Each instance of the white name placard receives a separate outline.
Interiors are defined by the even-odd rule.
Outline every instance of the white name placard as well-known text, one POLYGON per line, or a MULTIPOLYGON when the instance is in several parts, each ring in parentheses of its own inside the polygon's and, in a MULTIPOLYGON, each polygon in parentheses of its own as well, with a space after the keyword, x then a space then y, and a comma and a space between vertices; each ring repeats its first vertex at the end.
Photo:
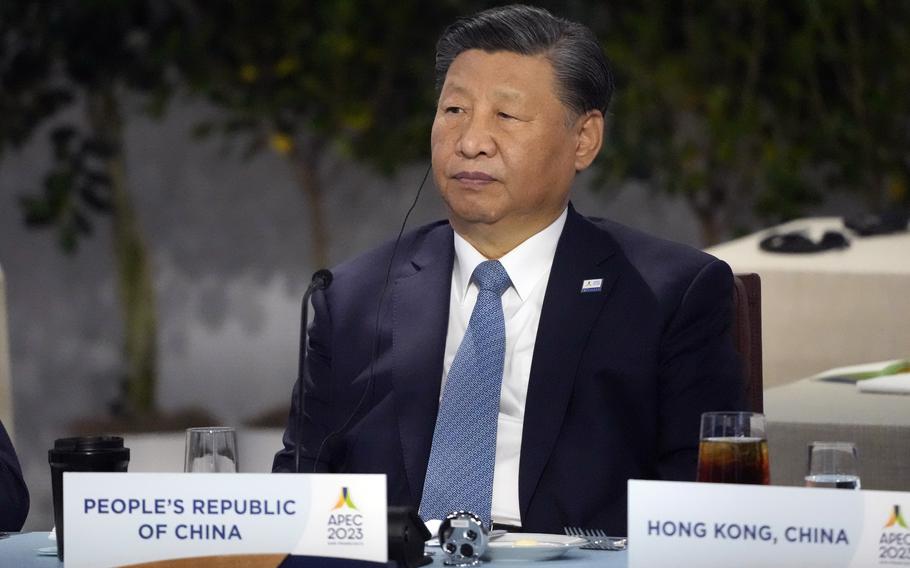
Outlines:
POLYGON ((67 568, 105 568, 163 560, 232 555, 274 556, 276 568, 287 555, 343 558, 385 563, 388 559, 386 481, 384 475, 364 474, 256 474, 68 473, 64 473, 64 520, 65 560, 67 568))
POLYGON ((630 480, 628 509, 629 563, 630 568, 662 566, 710 568, 749 567, 799 567, 854 568, 910 566, 910 493, 811 488, 630 480))

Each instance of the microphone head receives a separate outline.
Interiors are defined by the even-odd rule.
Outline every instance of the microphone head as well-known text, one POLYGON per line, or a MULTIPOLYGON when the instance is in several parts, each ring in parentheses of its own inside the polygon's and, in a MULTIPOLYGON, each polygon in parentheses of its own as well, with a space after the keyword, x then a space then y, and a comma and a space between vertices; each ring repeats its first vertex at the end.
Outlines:
POLYGON ((312 280, 312 285, 314 289, 327 289, 333 280, 333 273, 327 269, 320 269, 314 273, 312 280))

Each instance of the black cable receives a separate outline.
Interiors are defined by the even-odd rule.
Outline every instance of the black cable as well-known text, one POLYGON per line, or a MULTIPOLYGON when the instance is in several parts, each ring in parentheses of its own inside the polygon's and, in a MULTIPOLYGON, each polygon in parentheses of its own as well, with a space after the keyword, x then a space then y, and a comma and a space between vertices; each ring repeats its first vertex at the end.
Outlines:
POLYGON ((367 383, 359 400, 353 411, 341 427, 327 435, 320 446, 314 459, 313 473, 315 473, 322 452, 328 442, 335 437, 347 430, 362 406, 372 388, 374 377, 374 367, 378 355, 379 333, 382 309, 386 296, 392 269, 399 244, 408 220, 418 201, 424 185, 432 168, 432 163, 428 168, 419 186, 413 201, 404 218, 394 244, 388 265, 385 280, 380 295, 376 313, 374 332, 374 338, 371 353, 370 368, 367 383))

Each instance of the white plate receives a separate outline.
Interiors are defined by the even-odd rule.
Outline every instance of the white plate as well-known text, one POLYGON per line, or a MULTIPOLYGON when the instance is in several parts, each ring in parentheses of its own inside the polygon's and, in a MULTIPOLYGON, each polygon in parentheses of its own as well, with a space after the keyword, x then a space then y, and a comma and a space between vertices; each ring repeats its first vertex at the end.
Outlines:
POLYGON ((579 548, 589 541, 578 537, 555 534, 527 533, 508 533, 491 541, 488 545, 485 557, 491 560, 547 560, 560 557, 570 550, 579 548))

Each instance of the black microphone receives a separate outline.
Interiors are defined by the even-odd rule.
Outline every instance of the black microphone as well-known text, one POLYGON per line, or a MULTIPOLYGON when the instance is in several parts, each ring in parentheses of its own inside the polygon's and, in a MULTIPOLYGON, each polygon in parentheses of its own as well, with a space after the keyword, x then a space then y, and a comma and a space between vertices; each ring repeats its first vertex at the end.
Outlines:
POLYGON ((304 388, 306 373, 307 333, 308 308, 311 295, 317 290, 324 290, 330 285, 333 279, 333 273, 326 269, 320 269, 314 273, 311 282, 303 296, 301 312, 301 325, 300 336, 298 374, 297 411, 295 453, 295 472, 300 474, 300 458, 303 430, 303 418, 304 388))

